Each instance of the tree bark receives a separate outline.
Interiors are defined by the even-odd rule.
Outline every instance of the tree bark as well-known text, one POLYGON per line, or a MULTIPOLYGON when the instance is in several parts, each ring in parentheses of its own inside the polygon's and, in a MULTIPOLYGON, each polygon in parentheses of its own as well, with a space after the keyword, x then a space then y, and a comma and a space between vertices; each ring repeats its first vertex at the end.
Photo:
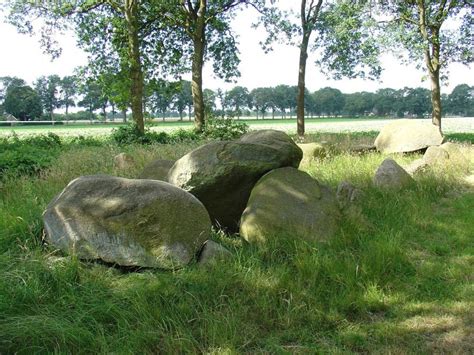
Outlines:
POLYGON ((441 119, 442 113, 441 94, 440 85, 439 70, 432 73, 430 71, 431 91, 432 113, 432 121, 433 125, 438 126, 441 133, 441 119))
POLYGON ((207 7, 207 0, 200 0, 200 5, 195 17, 195 26, 193 34, 193 44, 194 48, 192 64, 192 91, 195 122, 195 128, 199 133, 203 130, 205 122, 205 117, 204 102, 202 82, 202 73, 204 60, 205 46, 206 41, 205 34, 205 18, 207 7))
POLYGON ((311 33, 311 31, 306 28, 306 24, 304 20, 305 13, 301 13, 302 18, 303 36, 302 41, 300 46, 299 65, 298 75, 297 110, 297 133, 299 137, 304 137, 305 131, 305 113, 304 109, 305 99, 305 77, 307 57, 308 57, 307 50, 311 33))
POLYGON ((130 66, 131 88, 130 87, 132 117, 139 131, 144 134, 143 102, 144 85, 140 54, 139 24, 138 21, 138 5, 137 0, 125 0, 125 16, 127 24, 128 34, 128 47, 130 66))

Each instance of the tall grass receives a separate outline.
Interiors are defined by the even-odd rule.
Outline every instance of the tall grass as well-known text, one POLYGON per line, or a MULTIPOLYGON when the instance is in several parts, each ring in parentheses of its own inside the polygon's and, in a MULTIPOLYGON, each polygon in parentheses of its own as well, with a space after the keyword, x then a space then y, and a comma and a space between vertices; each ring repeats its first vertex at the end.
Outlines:
MULTIPOLYGON (((41 241, 42 229, 41 214, 50 200, 73 178, 82 175, 103 173, 129 177, 136 176, 146 162, 156 158, 176 159, 198 144, 191 143, 177 145, 129 146, 120 150, 116 146, 82 147, 62 153, 50 169, 35 177, 18 177, 5 180, 0 192, 0 353, 56 352, 79 353, 328 353, 363 352, 394 353, 469 352, 474 349, 472 308, 474 304, 472 271, 474 262, 474 193, 463 186, 459 171, 454 167, 420 176, 413 187, 397 193, 373 189, 371 182, 373 173, 384 157, 376 152, 361 156, 347 153, 334 154, 307 167, 307 171, 318 180, 333 187, 345 179, 364 190, 361 219, 345 219, 337 236, 325 244, 297 241, 290 235, 274 236, 264 248, 257 248, 241 242, 238 238, 216 233, 214 238, 228 247, 234 254, 233 258, 220 264, 203 267, 192 265, 179 271, 141 270, 133 272, 97 263, 87 263, 59 254, 41 241), (113 156, 124 150, 135 157, 135 165, 126 171, 114 169, 113 156)), ((396 156, 397 161, 405 163, 417 156, 396 156)))

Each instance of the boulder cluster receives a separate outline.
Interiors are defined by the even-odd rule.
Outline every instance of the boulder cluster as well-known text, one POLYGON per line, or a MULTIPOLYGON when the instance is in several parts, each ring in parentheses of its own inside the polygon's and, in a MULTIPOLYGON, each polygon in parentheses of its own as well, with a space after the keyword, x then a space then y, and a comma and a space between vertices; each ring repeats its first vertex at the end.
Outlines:
MULTIPOLYGON (((336 193, 297 168, 326 157, 327 151, 323 143, 297 144, 284 132, 273 130, 262 130, 248 133, 237 140, 212 142, 193 150, 176 161, 156 160, 147 165, 135 180, 105 175, 83 176, 71 181, 62 192, 53 199, 44 213, 44 222, 47 241, 56 248, 85 260, 99 260, 116 265, 174 269, 182 268, 194 260, 201 264, 206 264, 230 257, 232 253, 221 245, 211 240, 212 227, 230 233, 237 233, 249 243, 263 243, 277 236, 285 236, 295 239, 323 242, 335 235, 343 218, 355 218, 363 223, 361 207, 356 203, 364 193, 347 182, 341 182, 336 193)), ((386 126, 375 141, 375 148, 384 153, 404 153, 428 148, 423 158, 404 169, 391 158, 385 159, 375 173, 373 183, 377 188, 401 190, 414 182, 412 175, 416 172, 447 159, 463 160, 457 146, 450 143, 441 144, 443 140, 438 130, 412 121, 399 120, 386 126)), ((115 169, 121 170, 133 167, 133 158, 122 152, 114 158, 115 169)), ((357 153, 373 148, 362 147, 357 153)))
MULTIPOLYGON (((241 237, 249 242, 263 242, 268 238, 285 233, 293 237, 324 241, 331 237, 337 229, 341 214, 335 194, 328 188, 298 169, 303 156, 302 149, 284 132, 273 130, 262 130, 248 133, 237 140, 212 142, 197 148, 176 161, 156 160, 147 165, 135 180, 102 175, 80 177, 72 181, 48 206, 43 215, 47 242, 63 251, 88 260, 101 260, 112 264, 169 269, 181 268, 195 259, 202 264, 229 256, 231 252, 210 239, 212 227, 231 233, 239 232, 241 237)), ((127 169, 134 163, 132 158, 123 153, 114 158, 116 169, 127 169)))

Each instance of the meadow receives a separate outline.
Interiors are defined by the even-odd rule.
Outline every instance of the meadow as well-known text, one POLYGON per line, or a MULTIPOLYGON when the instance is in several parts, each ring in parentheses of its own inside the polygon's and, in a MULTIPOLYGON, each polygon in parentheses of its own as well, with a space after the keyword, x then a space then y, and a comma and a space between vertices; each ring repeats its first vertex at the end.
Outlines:
MULTIPOLYGON (((177 159, 204 142, 197 140, 170 144, 130 145, 120 146, 108 140, 94 139, 65 140, 58 146, 46 139, 42 149, 52 153, 37 169, 4 175, 0 187, 0 353, 199 353, 222 354, 245 353, 469 353, 474 351, 474 278, 474 187, 463 180, 463 173, 455 166, 427 172, 417 177, 415 186, 400 192, 381 191, 373 187, 371 180, 376 169, 385 157, 375 151, 362 155, 349 152, 351 145, 372 143, 377 133, 316 133, 308 135, 307 141, 326 141, 331 147, 329 155, 303 168, 315 179, 334 188, 345 179, 364 191, 361 215, 345 219, 338 234, 327 244, 298 241, 287 235, 273 236, 267 246, 258 248, 244 243, 236 236, 214 231, 213 238, 232 250, 233 258, 222 263, 205 266, 192 265, 174 272, 144 269, 128 269, 81 261, 61 254, 42 242, 42 213, 49 201, 75 177, 93 174, 109 174, 126 177, 136 177, 146 163, 154 159, 177 159), (124 151, 134 156, 136 164, 126 171, 114 167, 113 156, 124 151)), ((448 135, 448 139, 462 143, 474 170, 473 133, 448 135)), ((418 154, 393 156, 401 165, 418 158, 418 154)))

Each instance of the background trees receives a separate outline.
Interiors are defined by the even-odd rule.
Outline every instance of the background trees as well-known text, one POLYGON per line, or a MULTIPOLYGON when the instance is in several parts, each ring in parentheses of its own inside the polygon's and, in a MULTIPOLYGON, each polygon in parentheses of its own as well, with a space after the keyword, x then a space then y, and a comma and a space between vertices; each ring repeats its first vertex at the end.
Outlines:
POLYGON ((405 47, 406 60, 410 62, 416 62, 424 66, 428 74, 431 85, 432 123, 441 129, 442 104, 441 99, 441 82, 443 78, 442 69, 452 62, 459 62, 465 64, 472 63, 473 59, 472 42, 472 31, 474 23, 472 15, 472 5, 471 1, 447 0, 418 0, 410 1, 383 2, 378 8, 382 15, 389 18, 382 27, 384 36, 388 41, 387 49, 399 53, 399 46, 405 47), (450 27, 446 24, 449 20, 455 20, 450 22, 450 27))
POLYGON ((305 105, 306 94, 305 85, 306 65, 309 49, 318 49, 319 58, 315 61, 324 71, 327 75, 332 74, 336 77, 346 76, 353 78, 357 76, 375 78, 380 74, 380 66, 378 60, 379 46, 374 38, 369 35, 369 27, 364 24, 372 19, 366 14, 371 5, 366 2, 356 2, 349 0, 334 1, 328 0, 300 0, 300 10, 295 17, 292 13, 279 12, 278 4, 267 10, 261 21, 267 29, 269 35, 264 47, 268 49, 272 42, 286 37, 286 43, 298 46, 300 51, 299 55, 297 103, 297 129, 298 135, 303 136, 305 131, 304 124, 305 109, 311 105, 305 105), (314 32, 314 40, 309 40, 314 32))
POLYGON ((54 121, 53 114, 55 109, 61 107, 61 100, 59 95, 61 80, 58 75, 50 75, 38 78, 34 84, 35 90, 39 96, 41 100, 44 109, 46 113, 50 116, 50 120, 54 121))
POLYGON ((6 92, 3 108, 5 112, 10 114, 22 121, 28 121, 41 116, 42 110, 41 99, 35 90, 29 86, 25 85, 14 86, 10 86, 6 92))

